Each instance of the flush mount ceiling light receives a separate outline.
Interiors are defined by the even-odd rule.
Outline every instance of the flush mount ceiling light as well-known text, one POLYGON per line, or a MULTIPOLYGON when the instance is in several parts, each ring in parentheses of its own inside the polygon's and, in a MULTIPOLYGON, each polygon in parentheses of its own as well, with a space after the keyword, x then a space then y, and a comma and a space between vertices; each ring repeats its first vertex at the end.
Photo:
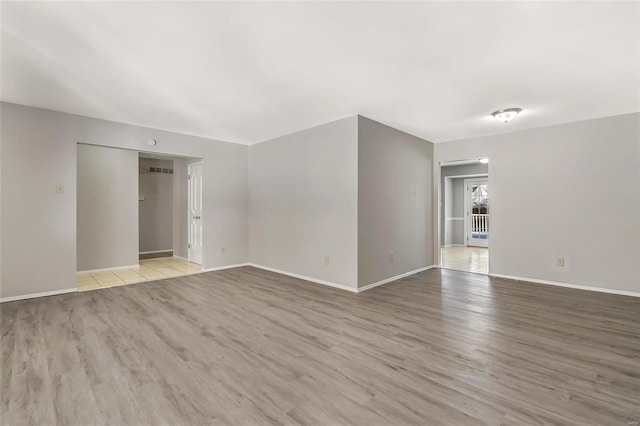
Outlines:
POLYGON ((521 109, 519 108, 507 108, 509 109, 504 109, 496 111, 492 113, 492 116, 498 120, 506 123, 510 121, 516 117, 521 111, 521 109))

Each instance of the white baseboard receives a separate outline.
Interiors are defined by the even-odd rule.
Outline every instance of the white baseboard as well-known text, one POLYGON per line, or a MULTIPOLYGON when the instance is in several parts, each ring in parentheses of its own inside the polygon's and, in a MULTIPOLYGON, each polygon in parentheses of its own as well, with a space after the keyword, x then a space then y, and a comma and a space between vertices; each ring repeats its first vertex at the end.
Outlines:
POLYGON ((357 293, 359 289, 343 285, 306 276, 285 271, 260 265, 259 264, 249 263, 248 266, 251 266, 265 270, 277 273, 312 282, 344 290, 355 293, 357 293))
POLYGON ((28 299, 43 297, 50 296, 65 294, 75 292, 77 292, 77 288, 68 288, 70 289, 57 290, 53 291, 36 293, 10 297, 0 298, 0 303, 9 302, 28 299))
POLYGON ((171 249, 161 250, 149 251, 139 252, 139 254, 151 254, 158 253, 171 252, 173 251, 172 247, 171 249))
POLYGON ((209 272, 222 270, 240 267, 247 266, 251 265, 248 263, 241 263, 243 264, 238 264, 221 266, 217 267, 202 269, 202 272, 209 272))
POLYGON ((457 247, 465 247, 465 245, 463 244, 448 244, 450 245, 446 245, 442 246, 442 248, 457 247))
POLYGON ((439 267, 436 265, 429 265, 431 266, 424 267, 398 275, 389 278, 358 288, 357 292, 359 293, 381 285, 412 275, 420 272, 439 267))
POLYGON ((172 257, 174 257, 185 261, 189 261, 190 260, 181 256, 179 256, 174 253, 172 257))
POLYGON ((636 297, 640 297, 640 292, 634 292, 610 289, 573 284, 550 281, 537 279, 514 276, 502 274, 491 273, 487 274, 492 277, 511 280, 528 282, 537 284, 541 284, 557 286, 576 289, 592 291, 612 294, 636 297))
POLYGON ((106 268, 97 269, 89 270, 77 271, 77 274, 104 272, 113 271, 127 269, 133 269, 138 268, 140 267, 139 263, 134 265, 122 266, 118 267, 106 268))

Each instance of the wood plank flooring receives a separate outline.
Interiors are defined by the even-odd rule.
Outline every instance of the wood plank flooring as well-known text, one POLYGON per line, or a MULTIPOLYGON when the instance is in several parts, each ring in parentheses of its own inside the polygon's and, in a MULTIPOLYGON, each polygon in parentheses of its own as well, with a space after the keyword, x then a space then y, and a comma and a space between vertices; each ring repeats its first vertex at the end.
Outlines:
POLYGON ((496 279, 479 275, 438 269, 426 271, 357 295, 250 267, 245 267, 125 286, 1 304, 1 331, 0 422, 4 425, 247 425, 251 424, 364 425, 627 425, 640 420, 640 299, 496 279))

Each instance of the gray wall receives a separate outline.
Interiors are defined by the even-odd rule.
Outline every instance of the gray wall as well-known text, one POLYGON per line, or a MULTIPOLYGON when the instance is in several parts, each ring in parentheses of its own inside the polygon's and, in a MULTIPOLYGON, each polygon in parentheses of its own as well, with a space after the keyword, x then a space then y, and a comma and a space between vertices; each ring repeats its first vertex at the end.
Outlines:
POLYGON ((253 263, 353 288, 357 288, 357 233, 358 229, 357 120, 354 116, 254 145, 249 150, 250 194, 250 258, 253 263), (324 263, 324 256, 330 257, 330 266, 324 263))
POLYGON ((433 144, 424 140, 363 117, 358 117, 358 282, 361 287, 407 272, 434 264, 433 243, 433 204, 432 200, 433 144), (395 261, 388 260, 392 252, 395 261))
POLYGON ((441 216, 442 220, 441 225, 444 232, 444 245, 464 245, 464 199, 465 195, 464 186, 464 178, 445 178, 444 188, 442 197, 444 214, 441 216))
POLYGON ((453 199, 452 195, 453 187, 453 179, 443 179, 441 186, 441 220, 440 224, 441 228, 440 234, 442 239, 442 244, 447 245, 453 244, 453 230, 455 225, 454 221, 449 219, 453 217, 453 199))
POLYGON ((467 178, 454 178, 452 184, 452 204, 451 217, 455 217, 459 218, 464 217, 465 198, 465 194, 464 181, 467 178))
POLYGON ((77 149, 77 270, 80 271, 138 265, 138 200, 137 188, 138 180, 138 153, 133 151, 78 144, 77 149))
POLYGON ((469 158, 488 157, 490 161, 491 208, 491 240, 490 273, 631 292, 640 293, 640 150, 640 113, 635 113, 486 137, 436 144, 435 149, 436 161, 450 161, 469 158), (545 208, 530 209, 531 200, 540 200, 545 208), (565 267, 555 266, 555 257, 565 256, 565 267), (624 186, 621 182, 633 183, 624 186))
POLYGON ((166 160, 139 158, 139 195, 144 197, 144 201, 138 201, 139 231, 139 248, 140 252, 168 250, 173 250, 173 193, 174 187, 173 174, 149 172, 150 168, 173 169, 173 160, 166 160))
POLYGON ((464 220, 460 220, 460 218, 464 219, 464 188, 463 184, 464 178, 458 178, 446 179, 447 177, 456 176, 488 174, 488 164, 479 163, 451 166, 443 166, 441 169, 441 217, 440 225, 441 245, 464 245, 464 220))
POLYGON ((248 178, 247 163, 248 147, 240 145, 180 134, 11 104, 2 102, 1 113, 2 128, 1 186, 2 269, 0 297, 5 298, 45 292, 55 292, 75 288, 77 243, 76 238, 76 146, 78 142, 172 155, 203 158, 205 183, 204 206, 204 267, 208 268, 244 263, 248 260, 248 178), (55 188, 56 183, 65 184, 65 192, 57 195, 55 188), (158 139, 158 145, 152 148, 145 142, 150 138, 158 139), (213 247, 227 246, 224 255, 213 247))
MULTIPOLYGON (((22 106, 1 103, 2 155, 0 159, 2 254, 0 298, 75 289, 76 253, 77 142, 205 159, 204 268, 245 263, 249 258, 256 263, 356 288, 358 284, 358 166, 358 141, 356 116, 250 147, 211 140, 22 106), (247 234, 249 194, 247 156, 251 165, 251 233, 247 234), (145 142, 153 136, 160 144, 152 149, 145 142), (56 184, 65 184, 65 192, 59 195, 54 189, 56 184), (331 255, 331 265, 325 268, 322 257, 331 255), (224 255, 215 247, 227 246, 224 255), (251 257, 248 252, 248 239, 252 244, 251 257)), ((484 157, 491 159, 492 229, 490 273, 640 293, 640 191, 637 185, 625 186, 619 182, 640 182, 640 113, 624 115, 435 145, 435 162, 484 157), (545 209, 528 209, 531 199, 544 200, 545 209), (565 256, 565 267, 554 266, 556 256, 565 256)), ((394 243, 380 244, 386 254, 394 243)), ((437 238, 433 239, 432 253, 437 253, 437 238)), ((442 179, 436 167, 434 183, 442 179)))

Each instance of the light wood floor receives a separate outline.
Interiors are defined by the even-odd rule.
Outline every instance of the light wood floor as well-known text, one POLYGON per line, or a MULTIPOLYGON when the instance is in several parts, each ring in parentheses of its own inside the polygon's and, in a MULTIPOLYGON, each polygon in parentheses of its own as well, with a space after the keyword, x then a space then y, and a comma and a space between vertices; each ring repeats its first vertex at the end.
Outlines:
POLYGON ((188 424, 439 425, 625 425, 640 420, 640 299, 496 279, 480 275, 433 269, 357 295, 250 267, 246 267, 121 287, 1 304, 1 421, 3 425, 184 425, 188 424))
POLYGON ((488 274, 489 250, 485 247, 459 246, 451 246, 441 248, 442 266, 444 268, 477 273, 488 274))

